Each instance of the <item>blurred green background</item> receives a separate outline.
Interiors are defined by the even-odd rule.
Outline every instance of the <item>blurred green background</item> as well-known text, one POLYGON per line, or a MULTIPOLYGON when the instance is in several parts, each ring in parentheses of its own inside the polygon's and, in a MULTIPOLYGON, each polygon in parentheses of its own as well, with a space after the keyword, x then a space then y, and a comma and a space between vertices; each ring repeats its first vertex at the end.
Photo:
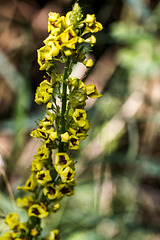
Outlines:
MULTIPOLYGON (((43 222, 44 230, 43 235, 57 226, 61 231, 63 240, 160 240, 160 234, 160 103, 160 2, 156 0, 78 0, 85 14, 96 14, 97 20, 103 24, 104 28, 102 32, 96 34, 97 42, 90 55, 94 60, 94 66, 85 76, 85 84, 94 83, 104 96, 96 100, 88 100, 86 108, 91 125, 88 138, 81 144, 79 152, 75 153, 77 176, 76 174, 77 183, 74 196, 63 198, 61 210, 54 215, 48 220, 43 222)), ((39 71, 36 50, 43 45, 43 41, 47 36, 47 24, 48 12, 53 11, 63 14, 70 10, 74 2, 70 0, 27 0, 0 0, 0 152, 4 160, 0 159, 0 165, 4 167, 15 198, 21 194, 16 190, 17 185, 22 185, 30 174, 30 164, 40 144, 38 140, 30 138, 29 134, 36 125, 35 121, 43 117, 45 110, 43 106, 37 106, 34 100, 34 94, 37 86, 42 80, 44 73, 39 71)), ((3 219, 9 211, 15 211, 2 170, 0 167, 0 232, 4 232, 7 227, 3 224, 3 219)), ((84 70, 76 67, 74 71, 80 78, 85 74, 84 70)), ((26 220, 26 213, 19 209, 22 219, 26 220)))

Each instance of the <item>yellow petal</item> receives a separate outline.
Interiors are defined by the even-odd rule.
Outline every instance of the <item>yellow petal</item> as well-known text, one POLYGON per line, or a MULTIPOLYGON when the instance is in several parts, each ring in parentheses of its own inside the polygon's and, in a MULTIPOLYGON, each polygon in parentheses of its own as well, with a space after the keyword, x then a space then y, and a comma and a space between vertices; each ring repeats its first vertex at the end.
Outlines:
POLYGON ((85 66, 88 67, 92 67, 93 65, 93 60, 91 59, 84 61, 85 66))
POLYGON ((43 204, 39 205, 40 204, 35 204, 31 206, 28 211, 28 216, 34 216, 38 218, 46 218, 44 217, 48 216, 49 213, 46 208, 43 204))
POLYGON ((61 134, 61 141, 64 142, 68 142, 70 138, 69 134, 67 133, 69 132, 64 132, 66 133, 61 134))
POLYGON ((38 183, 44 186, 47 182, 51 181, 52 179, 50 175, 50 171, 48 170, 41 170, 39 173, 38 171, 36 175, 37 181, 38 183))
POLYGON ((49 137, 53 142, 56 138, 57 140, 57 132, 51 132, 49 136, 49 137))
POLYGON ((8 225, 9 225, 10 228, 13 229, 17 226, 19 225, 19 220, 20 218, 18 214, 14 213, 9 213, 5 219, 5 223, 8 225))
POLYGON ((95 85, 91 84, 87 85, 86 86, 86 92, 89 97, 94 98, 100 97, 103 95, 99 93, 98 92, 95 85))

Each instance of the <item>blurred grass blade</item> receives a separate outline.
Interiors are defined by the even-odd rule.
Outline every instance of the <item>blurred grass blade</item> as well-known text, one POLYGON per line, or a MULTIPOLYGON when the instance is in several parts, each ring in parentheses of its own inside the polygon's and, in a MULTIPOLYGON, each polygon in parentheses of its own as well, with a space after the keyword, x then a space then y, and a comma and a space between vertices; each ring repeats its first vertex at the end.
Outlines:
POLYGON ((0 73, 4 78, 7 82, 10 87, 15 94, 16 92, 16 99, 14 111, 14 116, 15 124, 14 129, 15 127, 15 132, 19 131, 23 125, 26 118, 26 109, 27 111, 30 105, 30 92, 27 81, 26 80, 23 76, 15 67, 3 53, 4 52, 0 51, 0 73))
POLYGON ((0 49, 0 73, 5 79, 11 88, 14 92, 18 92, 17 91, 24 81, 24 79, 23 77, 17 70, 14 66, 0 49))
POLYGON ((6 185, 6 187, 8 191, 9 195, 14 207, 15 212, 16 210, 16 205, 15 201, 11 187, 11 186, 8 180, 7 175, 4 168, 4 163, 1 153, 0 154, 0 173, 2 176, 6 185))

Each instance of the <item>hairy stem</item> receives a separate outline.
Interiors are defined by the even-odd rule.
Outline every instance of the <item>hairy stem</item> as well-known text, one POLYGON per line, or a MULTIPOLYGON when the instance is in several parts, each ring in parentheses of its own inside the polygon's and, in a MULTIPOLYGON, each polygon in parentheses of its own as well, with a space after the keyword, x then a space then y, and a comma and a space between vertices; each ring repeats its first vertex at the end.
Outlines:
MULTIPOLYGON (((65 68, 63 80, 62 96, 62 104, 61 119, 61 130, 60 132, 61 134, 65 132, 65 114, 66 110, 67 98, 67 83, 66 81, 69 76, 70 72, 70 57, 68 57, 65 68)), ((64 143, 60 141, 59 146, 59 152, 63 152, 64 150, 64 143)))

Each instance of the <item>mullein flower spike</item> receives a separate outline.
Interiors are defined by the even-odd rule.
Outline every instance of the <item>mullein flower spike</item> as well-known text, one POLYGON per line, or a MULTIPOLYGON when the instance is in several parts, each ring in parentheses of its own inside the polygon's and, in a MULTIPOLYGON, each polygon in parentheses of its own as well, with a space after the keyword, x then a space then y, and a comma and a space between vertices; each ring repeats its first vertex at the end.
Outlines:
POLYGON ((18 214, 14 213, 9 213, 4 222, 10 227, 10 231, 1 236, 0 240, 20 239, 21 240, 60 240, 59 229, 52 230, 46 237, 41 237, 42 228, 41 225, 41 219, 59 210, 60 206, 59 201, 65 196, 69 196, 74 194, 74 188, 76 184, 75 179, 75 163, 73 158, 71 158, 72 151, 78 150, 80 141, 85 139, 90 126, 87 119, 87 114, 84 108, 88 97, 93 98, 102 97, 93 84, 85 85, 83 81, 71 75, 73 66, 79 62, 83 63, 87 68, 92 67, 93 63, 92 59, 86 59, 86 53, 96 42, 95 33, 103 29, 101 23, 97 22, 94 14, 83 17, 82 11, 78 3, 75 3, 72 10, 64 16, 60 16, 58 13, 50 12, 48 19, 48 31, 49 35, 44 41, 44 46, 37 50, 38 56, 39 70, 45 70, 46 72, 43 80, 37 88, 35 95, 35 101, 38 105, 42 104, 46 106, 46 116, 37 124, 37 128, 31 132, 31 136, 42 139, 42 145, 34 156, 31 166, 31 175, 24 185, 17 188, 24 192, 28 192, 27 196, 17 199, 18 206, 27 210, 28 214, 28 221, 25 223, 20 223, 20 218, 18 214), (65 64, 64 73, 60 74, 57 62, 61 62, 65 64), (57 149, 55 154, 52 150, 57 149))

